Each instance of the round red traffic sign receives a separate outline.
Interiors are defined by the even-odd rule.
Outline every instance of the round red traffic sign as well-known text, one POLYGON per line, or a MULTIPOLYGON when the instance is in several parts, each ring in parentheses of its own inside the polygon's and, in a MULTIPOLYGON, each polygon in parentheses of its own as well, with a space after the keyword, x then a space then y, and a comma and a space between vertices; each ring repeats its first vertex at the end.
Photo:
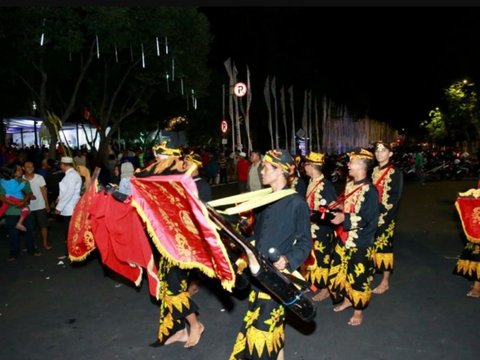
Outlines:
POLYGON ((238 97, 243 97, 247 92, 247 85, 242 82, 238 82, 234 85, 233 90, 234 94, 238 97))
POLYGON ((224 133, 225 134, 228 130, 228 124, 226 120, 222 120, 221 123, 221 129, 222 133, 224 133))

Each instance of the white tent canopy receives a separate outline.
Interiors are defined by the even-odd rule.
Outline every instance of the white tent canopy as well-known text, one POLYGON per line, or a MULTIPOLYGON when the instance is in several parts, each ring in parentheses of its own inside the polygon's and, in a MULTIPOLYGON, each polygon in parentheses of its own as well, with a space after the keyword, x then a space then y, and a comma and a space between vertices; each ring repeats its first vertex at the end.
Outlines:
MULTIPOLYGON (((7 118, 3 119, 7 140, 22 147, 36 145, 49 145, 49 141, 50 137, 47 129, 43 124, 43 119, 31 116, 21 116, 23 117, 7 118)), ((60 137, 59 141, 66 143, 73 148, 85 145, 89 147, 87 140, 92 141, 98 131, 89 124, 83 124, 69 123, 64 123, 60 132, 60 137)), ((98 148, 99 142, 98 137, 94 145, 98 148)))

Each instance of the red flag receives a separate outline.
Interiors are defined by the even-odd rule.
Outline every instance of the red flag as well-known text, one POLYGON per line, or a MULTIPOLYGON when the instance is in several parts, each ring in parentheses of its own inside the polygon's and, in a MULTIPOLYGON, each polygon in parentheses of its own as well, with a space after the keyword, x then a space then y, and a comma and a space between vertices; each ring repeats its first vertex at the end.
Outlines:
POLYGON ((472 189, 464 193, 459 193, 456 201, 455 206, 460 216, 464 232, 467 238, 471 242, 476 243, 480 243, 480 189, 472 189))
POLYGON ((218 278, 225 289, 231 290, 235 282, 235 274, 228 257, 226 249, 209 217, 208 212, 204 205, 198 198, 196 185, 192 177, 184 174, 177 175, 163 175, 140 178, 135 177, 131 178, 132 192, 132 204, 136 209, 145 223, 155 245, 161 254, 180 267, 186 269, 197 268, 208 276, 218 278))

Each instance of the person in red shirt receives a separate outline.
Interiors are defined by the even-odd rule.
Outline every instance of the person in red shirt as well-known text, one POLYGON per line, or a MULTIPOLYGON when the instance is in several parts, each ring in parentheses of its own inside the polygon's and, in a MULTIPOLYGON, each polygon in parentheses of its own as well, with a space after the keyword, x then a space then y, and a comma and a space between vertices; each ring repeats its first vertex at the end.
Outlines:
POLYGON ((250 161, 246 159, 247 154, 243 151, 239 153, 239 159, 237 163, 237 177, 239 193, 243 193, 247 192, 248 174, 249 173, 250 161))

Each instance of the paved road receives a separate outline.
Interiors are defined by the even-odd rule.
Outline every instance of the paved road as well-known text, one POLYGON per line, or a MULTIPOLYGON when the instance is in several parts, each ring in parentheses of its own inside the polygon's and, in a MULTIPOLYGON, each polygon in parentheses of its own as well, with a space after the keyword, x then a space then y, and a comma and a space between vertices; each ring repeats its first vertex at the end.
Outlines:
MULTIPOLYGON (((56 257, 62 254, 63 247, 58 234, 58 224, 52 222, 51 231, 54 248, 37 259, 24 254, 15 264, 7 262, 8 253, 4 229, 0 229, 0 339, 0 359, 142 359, 227 360, 246 307, 246 293, 227 294, 213 281, 208 281, 194 298, 201 307, 200 319, 207 327, 199 345, 192 350, 185 349, 179 344, 153 349, 147 345, 155 340, 159 307, 150 299, 145 281, 140 289, 135 288, 102 267, 97 257, 93 256, 83 263, 59 265, 56 257)), ((399 359, 439 360, 446 359, 480 359, 480 347, 478 332, 480 300, 465 297, 470 284, 467 280, 451 274, 457 257, 462 250, 464 238, 454 204, 456 193, 475 186, 476 180, 466 181, 434 182, 425 184, 407 183, 400 210, 396 240, 396 266, 391 290, 383 295, 375 295, 365 313, 363 325, 354 329, 346 324, 352 312, 333 313, 331 303, 323 302, 319 305, 315 323, 303 324, 290 317, 286 330, 286 356, 287 360, 399 359)), ((226 196, 235 185, 214 188, 214 197, 226 196)))

